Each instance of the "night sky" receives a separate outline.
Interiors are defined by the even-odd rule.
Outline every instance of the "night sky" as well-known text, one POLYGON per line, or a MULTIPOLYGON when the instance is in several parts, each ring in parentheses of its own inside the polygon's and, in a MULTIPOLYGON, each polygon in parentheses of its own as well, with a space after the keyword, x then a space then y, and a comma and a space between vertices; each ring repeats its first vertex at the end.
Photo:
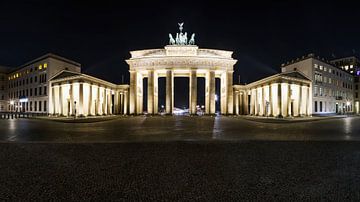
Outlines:
POLYGON ((259 2, 234 4, 224 1, 218 1, 214 3, 203 1, 149 1, 145 3, 138 1, 130 1, 122 4, 105 1, 98 3, 93 3, 89 1, 66 3, 61 1, 51 2, 28 1, 20 2, 7 1, 0 4, 0 65, 16 67, 26 62, 49 52, 54 53, 81 63, 83 72, 116 83, 121 83, 121 76, 125 74, 125 82, 128 82, 128 67, 124 60, 130 57, 129 51, 141 49, 160 48, 168 44, 168 33, 173 33, 179 32, 177 22, 184 22, 184 31, 191 33, 196 33, 196 43, 199 47, 229 50, 234 51, 233 57, 239 61, 235 66, 234 83, 238 81, 238 74, 241 74, 241 83, 248 83, 280 71, 280 65, 286 61, 312 53, 328 58, 360 54, 360 28, 358 23, 360 18, 359 6, 351 3, 332 3, 296 2, 276 1, 264 3, 259 2))

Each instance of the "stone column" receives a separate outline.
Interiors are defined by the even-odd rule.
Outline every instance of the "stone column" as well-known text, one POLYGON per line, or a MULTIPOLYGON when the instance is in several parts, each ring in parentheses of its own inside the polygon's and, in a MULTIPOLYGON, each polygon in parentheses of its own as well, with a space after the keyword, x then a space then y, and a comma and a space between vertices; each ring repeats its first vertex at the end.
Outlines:
MULTIPOLYGON (((61 114, 61 110, 60 110, 59 106, 61 106, 60 96, 59 85, 54 85, 54 104, 55 114, 59 114, 57 115, 61 114)), ((30 112, 30 107, 29 110, 30 112)))
POLYGON ((291 103, 291 86, 288 82, 288 87, 287 92, 288 96, 287 94, 287 102, 288 116, 293 116, 292 112, 291 103))
POLYGON ((73 83, 71 83, 70 86, 70 92, 69 90, 70 94, 70 110, 69 108, 70 114, 68 115, 72 116, 70 115, 74 115, 74 98, 73 83))
POLYGON ((119 105, 118 114, 123 114, 125 113, 124 108, 124 92, 120 92, 120 94, 118 91, 117 95, 118 93, 119 101, 119 105))
POLYGON ((205 86, 206 90, 205 97, 205 113, 208 114, 214 114, 215 112, 216 105, 215 98, 215 72, 212 70, 211 70, 207 72, 205 79, 205 86))
POLYGON ((59 92, 58 96, 59 102, 59 106, 57 106, 57 107, 59 111, 58 110, 59 115, 64 115, 63 108, 63 95, 62 97, 63 93, 62 86, 63 85, 59 84, 59 89, 58 94, 59 92))
POLYGON ((96 106, 97 104, 96 108, 97 107, 96 111, 96 115, 102 115, 101 109, 102 105, 101 98, 101 92, 100 88, 102 87, 98 86, 97 91, 97 101, 96 106))
POLYGON ((249 114, 249 99, 248 101, 249 96, 248 95, 249 93, 246 89, 244 92, 244 113, 242 114, 247 115, 249 114))
POLYGON ((154 109, 154 114, 158 114, 158 74, 155 70, 154 75, 154 91, 153 89, 154 93, 154 104, 153 111, 154 109))
POLYGON ((143 76, 139 73, 137 73, 137 95, 136 102, 137 100, 137 105, 136 110, 137 108, 137 114, 143 114, 143 76))
POLYGON ((210 109, 209 113, 211 114, 215 114, 216 110, 215 92, 216 89, 215 88, 215 71, 210 71, 209 74, 209 111, 210 109))
POLYGON ((310 107, 312 103, 311 103, 310 99, 312 95, 310 93, 310 87, 307 86, 306 89, 307 94, 306 101, 306 106, 305 108, 307 117, 308 116, 310 116, 312 112, 311 113, 310 107))
POLYGON ((233 114, 234 107, 233 106, 233 100, 234 102, 233 95, 233 71, 227 71, 227 114, 233 114))
POLYGON ((226 114, 227 112, 227 81, 227 72, 223 72, 224 73, 221 73, 220 90, 220 102, 221 114, 226 114))
POLYGON ((107 115, 107 91, 106 87, 104 87, 102 93, 103 91, 102 97, 103 95, 102 111, 103 113, 101 114, 106 115, 107 115))
POLYGON ((172 114, 173 112, 173 74, 172 70, 167 70, 166 73, 166 114, 172 114))
POLYGON ((258 95, 259 97, 258 93, 259 95, 258 88, 256 88, 255 91, 255 101, 254 99, 255 103, 255 115, 258 116, 259 114, 259 102, 258 95))
POLYGON ((240 110, 239 113, 241 115, 245 114, 244 113, 244 92, 241 92, 240 90, 239 97, 239 106, 240 104, 239 109, 240 110))
POLYGON ((148 84, 147 107, 148 108, 147 110, 148 114, 154 114, 154 70, 148 70, 148 84))
POLYGON ((113 114, 112 108, 113 109, 112 94, 112 89, 109 90, 108 99, 108 114, 111 114, 109 115, 113 114))
POLYGON ((265 92, 265 87, 263 86, 262 85, 261 90, 262 95, 261 97, 262 101, 261 99, 262 107, 262 114, 263 116, 267 116, 266 107, 265 92))
POLYGON ((120 93, 116 90, 115 89, 114 96, 114 114, 120 114, 121 112, 120 108, 121 106, 121 100, 120 93))
POLYGON ((128 93, 129 92, 125 91, 123 97, 124 95, 123 101, 124 105, 123 103, 123 114, 128 114, 128 99, 129 101, 128 94, 128 93))
POLYGON ((302 102, 303 97, 302 99, 303 95, 303 89, 302 85, 299 85, 299 94, 298 109, 298 116, 302 116, 302 103, 303 101, 302 102))
POLYGON ((49 86, 50 90, 49 88, 49 98, 51 98, 51 101, 49 103, 49 114, 56 114, 55 101, 56 99, 55 94, 55 90, 53 86, 52 87, 52 83, 50 83, 49 86))
POLYGON ((277 88, 278 92, 278 109, 279 113, 278 115, 279 117, 283 117, 284 115, 283 116, 282 105, 282 86, 280 82, 278 85, 278 90, 277 88))
POLYGON ((268 116, 273 116, 273 100, 272 95, 273 97, 272 92, 272 85, 270 82, 269 87, 269 94, 268 92, 269 98, 269 109, 268 116))
POLYGON ((240 93, 237 91, 235 91, 235 114, 238 115, 239 115, 239 97, 240 93))
POLYGON ((210 114, 210 73, 211 72, 207 71, 205 77, 205 114, 210 114))
POLYGON ((254 89, 250 89, 250 113, 249 111, 250 115, 254 115, 255 114, 255 110, 254 105, 255 105, 254 94, 254 89))
POLYGON ((79 110, 79 115, 84 115, 83 100, 84 102, 83 90, 84 92, 83 83, 82 81, 79 85, 80 85, 79 88, 79 106, 78 110, 79 108, 78 112, 79 110))
POLYGON ((191 70, 190 74, 189 85, 190 92, 189 97, 189 113, 192 114, 196 114, 197 96, 197 79, 196 70, 191 70))
POLYGON ((137 75, 135 71, 130 71, 130 76, 129 97, 129 114, 136 114, 137 110, 136 108, 137 104, 137 75))
POLYGON ((93 107, 93 103, 94 97, 93 99, 93 94, 92 90, 93 92, 92 86, 93 86, 90 82, 89 87, 89 93, 88 108, 88 115, 93 115, 92 111, 93 107))

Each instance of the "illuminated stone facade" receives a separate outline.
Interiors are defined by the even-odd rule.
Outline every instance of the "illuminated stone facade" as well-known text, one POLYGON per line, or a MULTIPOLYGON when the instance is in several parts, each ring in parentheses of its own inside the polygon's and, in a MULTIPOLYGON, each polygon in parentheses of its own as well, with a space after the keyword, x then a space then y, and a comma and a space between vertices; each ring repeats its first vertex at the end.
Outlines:
POLYGON ((350 73, 332 64, 328 61, 319 57, 316 57, 313 53, 298 59, 282 65, 281 71, 285 73, 287 72, 298 71, 302 73, 312 80, 312 102, 311 104, 312 114, 334 114, 353 113, 356 106, 354 108, 354 76, 350 73))
POLYGON ((296 72, 283 73, 274 75, 246 85, 234 85, 234 92, 235 114, 240 115, 250 115, 276 117, 290 117, 307 116, 311 115, 311 105, 312 101, 311 90, 311 81, 301 73, 294 71, 296 72))
POLYGON ((169 45, 161 49, 140 50, 131 52, 131 58, 125 61, 129 64, 130 78, 130 87, 129 114, 143 114, 143 79, 148 77, 147 112, 150 114, 158 114, 158 78, 162 77, 166 77, 166 114, 172 114, 174 107, 174 77, 189 77, 189 114, 196 114, 197 96, 197 77, 205 77, 205 114, 215 114, 215 77, 221 80, 220 84, 221 114, 233 114, 233 67, 236 62, 232 57, 232 52, 228 51, 209 49, 201 49, 194 45, 169 45))
POLYGON ((90 116, 101 115, 122 114, 126 114, 128 103, 128 85, 118 85, 81 73, 67 71, 65 70, 60 72, 51 79, 50 82, 51 89, 49 93, 49 112, 51 115, 70 116, 90 116))

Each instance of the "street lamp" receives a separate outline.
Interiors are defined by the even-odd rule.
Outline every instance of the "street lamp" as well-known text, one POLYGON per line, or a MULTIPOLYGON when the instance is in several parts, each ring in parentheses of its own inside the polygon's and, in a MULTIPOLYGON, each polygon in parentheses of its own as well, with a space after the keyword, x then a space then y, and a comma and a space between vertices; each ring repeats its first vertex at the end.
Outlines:
POLYGON ((76 119, 76 112, 77 114, 76 109, 76 101, 74 101, 74 107, 75 117, 76 119))

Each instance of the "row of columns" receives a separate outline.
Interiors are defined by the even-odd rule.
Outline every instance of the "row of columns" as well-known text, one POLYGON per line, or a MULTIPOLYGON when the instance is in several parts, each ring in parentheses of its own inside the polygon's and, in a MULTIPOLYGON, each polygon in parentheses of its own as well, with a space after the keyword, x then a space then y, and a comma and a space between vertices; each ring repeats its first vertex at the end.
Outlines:
MULTIPOLYGON (((143 80, 144 76, 140 73, 135 71, 130 71, 130 114, 143 114, 143 80)), ((221 114, 233 114, 233 96, 232 77, 233 71, 226 71, 221 74, 221 114)), ((158 74, 153 70, 147 70, 148 83, 147 108, 149 114, 158 114, 158 74)), ((205 73, 205 114, 215 114, 215 70, 211 70, 205 73)), ((170 69, 167 69, 165 74, 166 82, 166 105, 165 109, 167 114, 172 114, 174 107, 174 71, 170 69)), ((197 106, 197 69, 193 69, 189 71, 189 114, 196 114, 197 112, 196 106, 197 106)))
POLYGON ((65 116, 78 115, 88 116, 89 115, 110 115, 114 113, 117 114, 126 114, 127 110, 127 92, 118 92, 108 88, 101 86, 87 83, 83 82, 73 82, 75 83, 57 84, 53 85, 49 93, 49 112, 53 114, 57 114, 65 116), (114 104, 112 97, 114 93, 114 104))
POLYGON ((235 114, 247 114, 259 116, 287 117, 288 116, 307 116, 311 114, 311 91, 310 93, 311 88, 307 85, 294 84, 286 83, 276 83, 272 84, 261 86, 240 92, 241 91, 235 91, 235 114))

